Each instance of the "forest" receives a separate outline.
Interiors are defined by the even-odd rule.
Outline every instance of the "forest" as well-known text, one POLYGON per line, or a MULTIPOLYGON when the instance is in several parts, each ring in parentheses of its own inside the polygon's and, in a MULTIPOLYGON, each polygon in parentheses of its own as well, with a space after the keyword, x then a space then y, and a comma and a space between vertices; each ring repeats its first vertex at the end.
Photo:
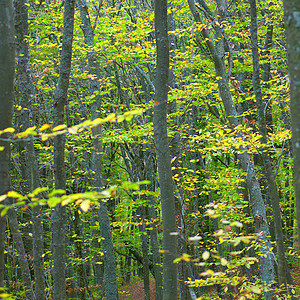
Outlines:
POLYGON ((252 299, 300 299, 300 0, 0 0, 0 299, 54 300, 75 299, 195 300, 206 299, 241 300, 252 299))

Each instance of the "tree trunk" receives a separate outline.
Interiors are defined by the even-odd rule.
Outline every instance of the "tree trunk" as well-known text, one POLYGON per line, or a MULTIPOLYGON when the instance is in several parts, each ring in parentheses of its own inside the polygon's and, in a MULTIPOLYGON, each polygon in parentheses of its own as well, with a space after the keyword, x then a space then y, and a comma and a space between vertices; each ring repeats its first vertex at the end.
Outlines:
POLYGON ((10 230, 12 234, 17 252, 19 264, 22 272, 22 275, 24 286, 26 297, 26 299, 31 300, 37 299, 33 291, 30 271, 26 253, 25 250, 23 241, 22 236, 19 229, 17 214, 15 210, 14 209, 10 209, 7 214, 7 215, 9 219, 10 230))
POLYGON ((296 212, 298 228, 298 244, 300 250, 300 117, 300 66, 300 0, 284 0, 285 22, 287 43, 288 65, 290 83, 291 113, 293 154, 294 160, 294 180, 296 203, 296 212))
POLYGON ((86 298, 86 292, 88 295, 88 287, 85 269, 84 268, 82 248, 82 242, 80 241, 84 240, 81 233, 79 226, 79 223, 80 219, 79 214, 77 210, 75 210, 74 213, 74 217, 73 221, 74 229, 76 237, 75 244, 75 255, 78 260, 77 267, 77 274, 78 278, 77 279, 79 287, 79 292, 80 298, 81 300, 85 300, 86 298))
MULTIPOLYGON (((250 198, 255 226, 255 231, 257 234, 258 249, 264 255, 260 255, 260 265, 262 277, 262 280, 266 286, 271 286, 275 279, 274 264, 274 256, 269 238, 270 234, 267 220, 265 207, 260 187, 251 158, 247 148, 241 145, 238 150, 238 157, 242 168, 246 174, 246 183, 249 190, 250 198)), ((210 51, 218 79, 219 93, 223 103, 229 123, 233 130, 240 124, 237 111, 234 105, 230 91, 228 74, 226 73, 224 63, 218 54, 207 30, 203 27, 201 33, 210 51)), ((196 22, 201 22, 200 17, 193 0, 188 0, 190 8, 196 22)), ((265 296, 267 300, 272 299, 273 292, 270 290, 265 292, 265 296)), ((208 15, 212 15, 205 3, 201 0, 200 3, 207 13, 208 15)), ((243 139, 243 134, 240 130, 236 132, 236 137, 243 139)))
MULTIPOLYGON (((14 95, 14 83, 15 61, 14 29, 12 1, 1 1, 0 6, 0 108, 0 130, 7 128, 12 126, 12 115, 14 95)), ((9 167, 10 161, 10 143, 1 139, 8 137, 3 134, 0 137, 0 148, 4 147, 0 153, 0 195, 5 194, 9 191, 10 183, 9 167)), ((4 287, 4 274, 5 270, 4 261, 5 223, 5 217, 0 217, 0 287, 4 287)))
MULTIPOLYGON (((61 57, 58 83, 54 95, 54 126, 56 126, 64 124, 64 108, 66 104, 71 66, 74 17, 75 0, 65 0, 64 5, 64 22, 63 37, 61 57)), ((54 299, 61 300, 66 298, 65 264, 65 231, 66 213, 65 208, 59 204, 54 209, 52 216, 52 235, 53 257, 53 272, 54 294, 54 299)), ((54 159, 55 181, 55 188, 58 189, 66 190, 66 177, 64 155, 65 137, 63 133, 54 137, 54 159)))
MULTIPOLYGON (((163 286, 161 262, 161 256, 159 252, 159 242, 157 237, 158 233, 157 227, 157 213, 155 207, 156 204, 153 195, 149 195, 150 204, 148 208, 148 212, 150 221, 152 225, 152 230, 150 230, 150 234, 152 253, 154 274, 155 276, 155 300, 162 300, 163 296, 163 292, 162 287, 163 286)), ((148 188, 149 191, 155 191, 155 182, 154 173, 155 175, 154 166, 154 158, 152 158, 152 154, 151 150, 151 146, 146 144, 144 148, 146 148, 144 159, 146 160, 144 162, 146 171, 146 180, 150 181, 148 188), (148 159, 146 159, 147 150, 148 152, 148 159)))
POLYGON ((170 155, 167 131, 167 107, 168 93, 169 55, 169 48, 167 22, 167 0, 155 0, 155 29, 157 52, 157 60, 156 73, 154 118, 153 122, 154 130, 154 136, 157 158, 160 188, 160 193, 162 209, 163 229, 163 300, 173 300, 177 298, 177 267, 173 262, 177 254, 176 220, 175 213, 175 205, 174 190, 171 167, 171 159, 170 155))
MULTIPOLYGON (((32 111, 31 106, 31 102, 34 92, 30 70, 29 48, 27 39, 28 33, 28 7, 25 0, 18 0, 14 2, 16 16, 15 20, 16 36, 18 58, 17 71, 17 80, 20 98, 20 106, 22 107, 21 116, 22 127, 21 130, 24 131, 29 127, 33 125, 30 119, 30 115, 32 111)), ((35 291, 37 299, 45 300, 44 264, 43 255, 44 249, 43 232, 43 228, 41 216, 41 209, 39 205, 32 208, 33 238, 33 252, 35 291)), ((40 186, 40 182, 38 169, 38 165, 35 153, 33 138, 32 136, 29 141, 25 143, 25 159, 26 179, 28 186, 28 192, 31 192, 40 186)))
MULTIPOLYGON (((275 230, 278 260, 278 277, 279 285, 284 284, 292 284, 292 279, 285 256, 285 250, 282 226, 280 202, 277 185, 275 179, 275 175, 273 171, 269 154, 267 150, 264 145, 261 154, 264 173, 267 179, 269 192, 272 203, 274 224, 275 230)), ((257 31, 257 21, 256 0, 249 0, 250 4, 251 18, 251 39, 253 63, 253 77, 252 81, 256 100, 258 123, 259 123, 259 132, 262 136, 261 140, 263 145, 267 144, 267 132, 265 112, 265 105, 261 91, 260 74, 257 31)))
MULTIPOLYGON (((116 272, 116 261, 113 246, 109 216, 106 203, 100 200, 100 208, 97 210, 101 234, 103 240, 102 242, 104 254, 104 273, 105 295, 107 299, 113 300, 118 299, 117 279, 116 272)), ((93 144, 94 148, 93 153, 93 157, 94 185, 97 191, 101 191, 104 187, 104 183, 102 169, 102 154, 103 150, 102 145, 102 134, 101 129, 98 127, 92 129, 93 137, 93 144)), ((87 11, 87 4, 85 0, 80 0, 79 5, 82 22, 82 28, 87 46, 94 47, 94 38, 90 21, 87 11)), ((93 48, 88 55, 89 69, 90 73, 95 75, 99 79, 99 68, 93 48)), ((98 94, 94 102, 91 107, 91 116, 93 120, 99 117, 98 111, 101 105, 101 100, 98 94)), ((91 80, 91 93, 93 93, 100 90, 99 83, 97 79, 95 80, 91 80)))

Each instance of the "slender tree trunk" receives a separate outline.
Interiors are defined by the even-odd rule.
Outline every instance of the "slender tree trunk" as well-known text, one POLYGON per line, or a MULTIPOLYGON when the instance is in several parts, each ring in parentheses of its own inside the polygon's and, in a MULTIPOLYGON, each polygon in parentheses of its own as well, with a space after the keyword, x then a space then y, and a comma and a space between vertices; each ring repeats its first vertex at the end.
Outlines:
MULTIPOLYGON (((262 280, 266 286, 270 287, 275 280, 274 261, 274 256, 269 238, 270 234, 269 229, 264 202, 262 196, 261 190, 251 158, 247 148, 241 145, 238 150, 238 157, 242 168, 246 174, 246 181, 249 192, 255 226, 255 231, 258 235, 257 240, 259 246, 258 249, 264 255, 260 255, 260 265, 262 277, 262 280)), ((229 122, 233 130, 240 124, 237 112, 232 99, 230 91, 228 74, 226 73, 224 63, 218 54, 207 30, 204 27, 201 31, 202 36, 206 41, 207 47, 209 48, 215 67, 216 75, 219 79, 218 80, 219 93, 223 103, 227 116, 229 122)), ((201 20, 193 0, 188 0, 190 8, 196 22, 200 22, 201 20)), ((205 4, 204 0, 199 0, 201 5, 209 15, 213 16, 209 9, 205 4)), ((271 299, 273 295, 272 289, 264 293, 267 300, 271 299)), ((243 133, 237 130, 236 137, 243 139, 243 133)))
POLYGON ((291 112, 292 128, 292 142, 293 146, 294 168, 294 180, 296 203, 296 212, 298 228, 298 244, 300 249, 300 117, 300 66, 300 1, 296 0, 284 0, 285 22, 287 44, 288 64, 290 83, 291 112))
MULTIPOLYGON (((163 292, 162 288, 163 284, 161 262, 161 256, 159 252, 159 244, 157 236, 158 232, 157 227, 157 213, 155 207, 156 204, 153 196, 149 194, 150 204, 148 210, 149 218, 151 222, 152 226, 152 230, 150 232, 151 245, 152 251, 153 265, 155 280, 155 300, 163 300, 163 292)), ((151 149, 151 145, 145 145, 145 157, 146 159, 147 149, 148 149, 148 157, 147 160, 145 159, 146 179, 150 181, 148 188, 149 191, 155 191, 155 187, 154 176, 155 173, 154 168, 154 158, 152 158, 152 153, 149 149, 151 149)))
POLYGON ((175 205, 174 190, 171 167, 171 159, 170 155, 167 131, 167 106, 168 94, 169 56, 169 48, 167 22, 167 0, 155 0, 155 28, 157 52, 156 80, 155 89, 156 89, 155 96, 154 118, 153 122, 154 128, 154 136, 157 158, 160 188, 160 192, 162 208, 163 230, 163 300, 173 300, 177 298, 177 267, 173 262, 177 254, 177 245, 176 228, 175 205))
MULTIPOLYGON (((86 0, 78 0, 78 6, 80 11, 81 19, 81 28, 83 32, 86 45, 91 48, 88 56, 89 72, 99 77, 100 72, 98 63, 96 59, 96 54, 92 47, 94 47, 94 36, 88 12, 88 6, 86 0)), ((103 278, 104 271, 103 260, 99 254, 94 256, 93 266, 95 274, 95 282, 97 286, 98 294, 100 295, 102 290, 103 278)), ((98 117, 97 110, 99 107, 101 100, 97 94, 95 101, 97 101, 92 105, 91 110, 94 114, 91 119, 98 117)), ((98 80, 94 80, 90 79, 90 89, 91 94, 95 92, 100 92, 100 88, 98 80)), ((93 246, 100 250, 100 244, 96 235, 100 234, 99 230, 93 229, 93 246)), ((102 153, 97 154, 95 150, 92 154, 92 165, 94 166, 97 164, 98 156, 102 157, 102 153)), ((102 165, 100 170, 101 174, 96 175, 102 177, 102 165)), ((93 216, 93 222, 95 222, 98 218, 93 216)), ((103 179, 101 179, 101 186, 103 183, 103 179)), ((102 145, 100 147, 102 150, 102 145)), ((95 174, 92 176, 96 176, 95 174)), ((101 141, 98 142, 101 143, 101 141)))
POLYGON ((77 279, 79 284, 79 290, 80 298, 81 300, 85 300, 86 298, 86 293, 88 293, 88 286, 86 278, 86 273, 84 267, 84 263, 82 262, 83 258, 82 247, 82 241, 81 243, 82 237, 81 232, 79 226, 79 220, 80 220, 78 211, 74 210, 74 220, 73 220, 75 235, 76 235, 75 248, 76 258, 81 262, 78 262, 77 269, 77 273, 79 278, 77 279))
POLYGON ((14 209, 10 209, 7 214, 9 221, 10 228, 14 241, 15 246, 17 251, 19 264, 22 272, 22 278, 23 280, 26 297, 26 299, 31 300, 37 299, 34 293, 32 286, 31 276, 29 267, 27 257, 25 250, 23 241, 22 236, 19 229, 18 220, 16 211, 14 209))
MULTIPOLYGON (((118 299, 117 279, 116 272, 116 261, 113 246, 109 216, 106 203, 100 200, 100 206, 98 210, 98 215, 101 234, 103 240, 102 242, 104 254, 104 273, 105 295, 107 299, 115 300, 118 299)), ((101 129, 98 127, 92 129, 94 150, 93 153, 93 169, 95 176, 94 181, 94 185, 99 192, 103 189, 104 185, 102 166, 102 154, 103 150, 102 143, 102 134, 101 129)), ((85 0, 80 0, 79 5, 82 23, 82 28, 87 46, 94 47, 94 37, 87 9, 87 4, 85 0)), ((99 67, 96 58, 96 54, 92 48, 88 59, 90 72, 99 78, 99 67)), ((91 108, 91 116, 93 120, 99 117, 98 111, 101 106, 101 100, 98 94, 91 108)), ((91 93, 100 92, 98 80, 91 80, 91 93)))
MULTIPOLYGON (((142 252, 143 268, 143 272, 144 292, 145 300, 150 300, 150 288, 149 267, 149 259, 148 238, 148 234, 147 234, 145 222, 146 222, 146 208, 147 207, 143 206, 141 207, 142 211, 142 215, 143 219, 142 221, 142 225, 140 225, 140 231, 142 235, 141 237, 142 241, 142 252)), ((142 186, 141 189, 143 189, 142 186)))
MULTIPOLYGON (((63 37, 61 57, 58 83, 54 95, 54 126, 56 126, 64 124, 64 109, 67 99, 70 73, 71 69, 72 47, 73 36, 75 0, 65 0, 64 5, 64 22, 63 37)), ((65 233, 66 213, 65 208, 58 204, 54 209, 52 216, 52 231, 53 261, 54 264, 53 269, 54 299, 61 300, 66 298, 65 262, 65 233)), ((55 181, 55 188, 58 189, 66 190, 66 177, 64 157, 65 137, 63 133, 54 137, 54 159, 55 181)))
MULTIPOLYGON (((5 227, 6 229, 5 217, 0 217, 0 288, 4 287, 4 278, 5 266, 4 259, 5 241, 5 227)), ((2 164, 0 164, 0 167, 2 167, 2 164)), ((0 162, 1 160, 1 155, 0 157, 0 162)), ((3 193, 1 189, 1 194, 3 193)), ((2 146, 1 142, 0 145, 2 146)), ((1 178, 0 180, 2 181, 1 178)), ((4 192, 5 194, 5 191, 4 192)))
MULTIPOLYGON (((15 61, 14 27, 13 14, 13 8, 12 1, 1 1, 0 4, 0 108, 0 130, 7 128, 12 126, 12 115, 14 95, 14 83, 15 61)), ((8 136, 3 134, 0 137, 0 148, 4 147, 0 153, 0 195, 5 194, 9 191, 10 183, 9 167, 10 161, 10 143, 6 141, 2 140, 8 136)), ((4 287, 4 271, 5 273, 4 256, 5 230, 5 217, 0 217, 0 287, 4 287)))
MULTIPOLYGON (((18 0, 14 2, 16 16, 15 21, 18 59, 17 72, 17 80, 20 98, 20 105, 22 109, 21 113, 22 131, 25 131, 28 127, 32 125, 30 120, 31 108, 31 100, 34 93, 30 71, 29 47, 27 39, 28 33, 28 7, 25 0, 18 0)), ((43 227, 41 217, 41 209, 39 205, 32 208, 33 236, 33 254, 35 286, 35 292, 37 299, 45 299, 44 265, 43 258, 43 227)), ((38 169, 38 165, 35 154, 33 139, 33 136, 30 141, 25 143, 25 158, 26 178, 28 185, 29 193, 40 186, 39 174, 38 169)))
MULTIPOLYGON (((278 278, 279 284, 292 284, 292 279, 287 262, 285 258, 285 250, 282 226, 280 202, 277 185, 275 180, 275 176, 267 149, 264 146, 261 153, 264 172, 268 183, 268 188, 272 202, 274 226, 275 230, 278 260, 278 278)), ((257 26, 257 21, 256 0, 249 0, 250 4, 251 18, 251 39, 253 63, 253 77, 252 81, 256 100, 257 112, 259 127, 259 132, 262 136, 261 140, 263 145, 267 145, 267 132, 265 112, 265 106, 261 90, 259 56, 258 49, 257 26)))

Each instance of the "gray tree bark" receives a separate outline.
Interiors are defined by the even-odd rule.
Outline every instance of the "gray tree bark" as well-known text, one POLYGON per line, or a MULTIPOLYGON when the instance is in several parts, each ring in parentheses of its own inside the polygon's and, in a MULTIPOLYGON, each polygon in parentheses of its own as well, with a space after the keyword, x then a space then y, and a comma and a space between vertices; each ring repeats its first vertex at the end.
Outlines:
POLYGON ((288 66, 290 82, 291 114, 292 137, 294 164, 294 180, 296 203, 296 210, 298 229, 298 244, 300 249, 300 117, 299 119, 300 113, 300 1, 296 0, 284 0, 285 23, 287 44, 288 66))
MULTIPOLYGON (((6 128, 12 126, 12 115, 14 95, 14 88, 15 56, 14 31, 13 10, 12 1, 0 1, 0 107, 1 105, 0 114, 0 131, 6 128)), ((3 140, 8 136, 2 134, 0 137, 0 147, 5 147, 0 153, 0 195, 5 194, 9 191, 10 181, 9 173, 10 155, 10 146, 9 142, 3 140)), ((0 287, 4 287, 4 253, 5 231, 5 217, 0 217, 0 287)))
MULTIPOLYGON (((14 96, 14 83, 15 59, 14 23, 12 1, 1 1, 0 4, 0 103, 1 107, 0 114, 0 130, 7 128, 12 126, 12 111, 14 96)), ((18 259, 22 272, 26 297, 26 299, 35 299, 31 284, 31 278, 22 238, 18 228, 17 216, 15 210, 10 210, 8 213, 10 227, 16 247, 18 255, 18 259)), ((10 153, 10 143, 7 141, 0 140, 0 146, 5 148, 0 153, 0 194, 5 194, 10 188, 10 177, 9 173, 10 153)), ((3 231, 0 235, 3 240, 0 240, 1 247, 0 262, 0 286, 3 286, 4 268, 3 254, 4 246, 4 235, 3 231)), ((5 226, 4 218, 2 218, 1 225, 4 225, 0 230, 5 230, 5 226)), ((1 138, 7 138, 7 135, 1 135, 1 138)))
MULTIPOLYGON (((258 250, 264 254, 260 256, 260 264, 262 279, 265 285, 270 287, 275 280, 274 261, 274 256, 269 238, 270 234, 269 229, 264 202, 262 196, 261 190, 251 158, 247 148, 241 145, 238 150, 238 157, 242 168, 246 174, 246 183, 249 190, 251 204, 255 227, 255 231, 257 235, 258 250)), ((236 137, 243 139, 244 137, 242 132, 235 129, 240 123, 237 111, 234 105, 230 91, 229 82, 229 77, 226 71, 224 62, 218 54, 210 36, 206 29, 204 27, 201 32, 201 33, 210 51, 213 62, 215 66, 216 76, 219 77, 218 83, 219 93, 223 103, 229 123, 233 130, 236 130, 236 137)), ((196 22, 201 22, 200 16, 193 0, 188 0, 190 8, 196 22)), ((213 14, 209 9, 203 0, 199 0, 199 2, 209 17, 213 20, 213 14)), ((271 299, 273 295, 272 289, 264 293, 267 300, 271 299)), ((216 30, 221 30, 221 28, 215 26, 216 30)))
MULTIPOLYGON (((117 277, 116 272, 116 261, 113 246, 109 216, 107 207, 105 201, 99 200, 100 206, 98 210, 98 216, 101 234, 103 240, 102 242, 104 254, 104 273, 105 295, 107 299, 115 300, 118 299, 117 277)), ((90 81, 91 93, 98 91, 100 94, 100 88, 98 80, 100 76, 98 63, 96 59, 96 54, 93 48, 94 46, 94 36, 93 34, 89 16, 87 10, 87 4, 85 0, 79 0, 78 2, 81 15, 82 24, 82 28, 87 46, 91 48, 88 55, 89 72, 95 75, 97 79, 90 81)), ((102 168, 102 154, 103 150, 102 141, 102 132, 100 127, 92 128, 93 140, 93 147, 94 145, 92 162, 94 174, 94 185, 99 193, 104 188, 104 184, 102 168)), ((101 99, 99 94, 95 97, 95 101, 91 107, 91 116, 93 120, 99 117, 98 111, 101 106, 101 99)))
MULTIPOLYGON (((275 176, 268 151, 265 146, 264 146, 261 152, 263 167, 263 171, 267 179, 269 192, 272 203, 273 212, 273 216, 275 231, 277 251, 278 261, 278 278, 279 284, 292 284, 293 282, 285 256, 285 250, 282 226, 280 202, 277 185, 275 180, 275 176)), ((263 145, 267 145, 267 132, 265 110, 265 106, 261 89, 258 43, 257 32, 257 19, 256 0, 249 0, 250 4, 251 22, 251 40, 253 64, 253 76, 252 80, 256 101, 258 122, 259 124, 259 132, 262 136, 261 140, 263 145)))
POLYGON ((22 273, 22 278, 23 280, 26 297, 26 299, 31 300, 37 299, 33 290, 31 276, 28 262, 21 233, 20 233, 17 215, 16 211, 14 209, 10 209, 7 213, 7 215, 9 219, 9 224, 11 233, 13 237, 18 256, 18 260, 22 273))
MULTIPOLYGON (((54 95, 54 126, 56 126, 64 124, 64 109, 67 101, 67 97, 71 67, 72 49, 74 18, 75 0, 65 0, 64 5, 64 20, 63 37, 61 57, 58 83, 54 95)), ((59 204, 54 209, 52 216, 52 236, 53 258, 53 277, 54 299, 61 300, 66 298, 65 262, 65 235, 66 215, 65 208, 59 204)), ((62 134, 56 136, 54 139, 54 156, 55 188, 58 189, 66 190, 66 177, 64 157, 65 136, 62 134)))
MULTIPOLYGON (((33 88, 30 68, 29 49, 27 38, 28 34, 28 8, 26 0, 16 0, 14 3, 16 16, 15 18, 16 38, 18 58, 17 71, 17 81, 20 100, 21 112, 22 131, 25 131, 28 127, 33 126, 30 116, 32 111, 31 106, 31 101, 34 94, 34 88, 33 88)), ((43 234, 43 227, 41 217, 41 206, 36 206, 32 208, 33 236, 33 253, 35 288, 35 292, 37 299, 45 299, 45 286, 44 269, 43 252, 44 247, 43 234)), ((37 159, 35 154, 33 137, 31 137, 29 141, 25 143, 25 160, 26 178, 28 186, 28 192, 31 192, 40 186, 40 182, 37 159)))
MULTIPOLYGON (((163 283, 161 263, 161 256, 159 252, 159 242, 157 237, 158 233, 156 224, 157 218, 157 213, 155 207, 156 204, 153 196, 149 194, 149 200, 150 204, 148 208, 148 214, 151 221, 152 226, 152 230, 150 230, 150 240, 152 252, 153 265, 155 281, 155 300, 162 300, 163 296, 163 283)), ((155 182, 154 173, 155 175, 154 158, 151 150, 151 146, 146 144, 144 147, 145 149, 144 163, 146 171, 146 180, 149 180, 150 182, 147 189, 154 192, 155 190, 155 182)))
POLYGON ((167 27, 167 0, 155 0, 155 29, 157 53, 157 61, 156 70, 154 116, 153 124, 154 128, 154 137, 156 150, 159 178, 161 203, 162 207, 163 233, 163 300, 173 300, 177 298, 177 267, 173 262, 177 254, 177 236, 172 234, 177 231, 176 225, 174 190, 171 167, 171 159, 170 155, 167 131, 167 108, 168 94, 169 56, 168 25, 167 27))

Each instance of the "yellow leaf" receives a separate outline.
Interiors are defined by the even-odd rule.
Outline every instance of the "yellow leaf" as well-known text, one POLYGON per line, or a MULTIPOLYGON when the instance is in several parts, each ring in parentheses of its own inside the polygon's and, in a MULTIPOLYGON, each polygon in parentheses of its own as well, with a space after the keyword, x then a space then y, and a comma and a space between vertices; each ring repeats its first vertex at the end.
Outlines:
POLYGON ((48 136, 46 135, 42 135, 41 140, 44 141, 48 140, 48 136))
POLYGON ((89 210, 90 206, 90 200, 85 200, 80 204, 80 208, 85 212, 87 212, 89 210))
POLYGON ((189 255, 185 253, 183 253, 182 257, 181 255, 182 260, 187 261, 187 262, 191 260, 190 255, 189 255))
POLYGON ((242 241, 246 244, 249 244, 250 243, 250 239, 247 237, 243 237, 242 241))
POLYGON ((64 124, 60 124, 62 125, 59 125, 54 128, 53 127, 53 131, 58 131, 62 130, 66 128, 66 125, 64 124))
POLYGON ((230 223, 230 226, 235 226, 241 228, 243 227, 243 224, 237 221, 233 221, 235 222, 230 223))
POLYGON ((24 197, 20 194, 14 191, 10 191, 7 193, 7 197, 12 198, 22 198, 24 197))
POLYGON ((257 294, 261 294, 261 289, 260 288, 256 286, 252 286, 251 289, 252 292, 257 294))
POLYGON ((218 230, 214 235, 215 237, 219 237, 223 235, 224 234, 224 230, 222 229, 218 230))
POLYGON ((0 198, 0 202, 6 199, 7 197, 7 195, 1 195, 0 198))
POLYGON ((44 124, 44 126, 43 124, 39 130, 41 132, 51 127, 51 125, 49 124, 44 124))
POLYGON ((173 263, 177 263, 181 261, 183 259, 180 257, 175 259, 174 259, 173 263))
POLYGON ((123 121, 124 121, 125 117, 126 116, 122 115, 118 117, 117 122, 119 123, 123 121))
POLYGON ((202 255, 203 260, 207 260, 210 256, 210 253, 208 251, 204 251, 202 255))
POLYGON ((62 199, 61 206, 65 206, 72 201, 70 200, 72 199, 68 198, 63 200, 62 199))
POLYGON ((11 133, 15 132, 15 129, 11 127, 9 127, 5 129, 2 131, 5 133, 11 133))
POLYGON ((72 134, 76 134, 78 129, 73 127, 69 127, 68 130, 68 132, 72 134))
POLYGON ((5 148, 6 147, 0 146, 0 151, 3 151, 5 148))
POLYGON ((115 114, 111 114, 109 115, 102 121, 107 122, 114 122, 116 119, 116 115, 115 114))

